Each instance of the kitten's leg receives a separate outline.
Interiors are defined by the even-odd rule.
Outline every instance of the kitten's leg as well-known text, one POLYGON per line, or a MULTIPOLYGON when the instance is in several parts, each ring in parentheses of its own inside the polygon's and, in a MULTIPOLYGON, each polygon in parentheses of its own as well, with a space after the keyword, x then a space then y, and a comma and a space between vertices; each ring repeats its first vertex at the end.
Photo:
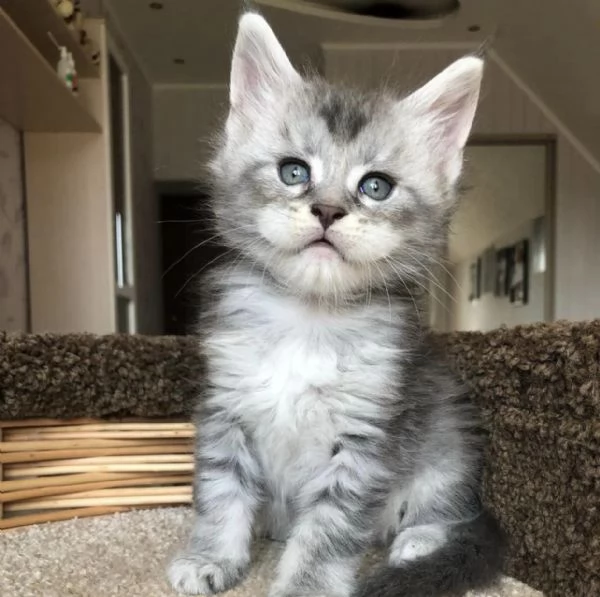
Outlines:
POLYGON ((482 513, 482 507, 475 489, 470 482, 457 483, 444 487, 443 483, 438 484, 438 493, 432 493, 428 491, 431 485, 431 473, 416 478, 411 489, 403 494, 410 496, 398 513, 394 539, 390 548, 389 561, 392 566, 401 566, 405 563, 429 555, 445 545, 454 537, 456 529, 468 524, 482 513))
POLYGON ((475 488, 476 482, 459 467, 448 466, 440 469, 431 466, 425 468, 403 488, 397 488, 391 492, 385 513, 388 530, 387 535, 393 535, 394 539, 390 549, 389 561, 392 566, 400 566, 404 563, 429 555, 447 543, 449 535, 454 525, 470 518, 476 517, 481 508, 475 488))
POLYGON ((433 523, 431 524, 418 525, 403 530, 397 535, 392 544, 389 556, 389 561, 392 566, 400 566, 404 563, 428 555, 444 545, 448 536, 449 525, 441 523, 433 523))
POLYGON ((398 566, 405 562, 427 555, 443 545, 446 539, 447 533, 446 525, 441 521, 436 521, 426 515, 423 520, 419 520, 420 516, 431 510, 429 504, 411 503, 409 508, 410 484, 404 489, 397 487, 391 491, 387 504, 380 522, 378 531, 381 539, 390 546, 389 560, 391 565, 398 566))
POLYGON ((213 413, 201 426, 197 448, 194 506, 196 511, 194 526, 186 550, 171 562, 168 572, 169 580, 176 590, 184 593, 206 595, 226 590, 237 583, 245 571, 250 561, 250 545, 253 521, 260 499, 260 469, 252 452, 249 439, 240 424, 230 418, 222 411, 213 413))
POLYGON ((372 539, 377 515, 385 501, 389 482, 388 472, 378 457, 377 449, 372 438, 346 435, 341 438, 342 449, 334 454, 327 470, 307 484, 302 501, 304 506, 293 529, 278 567, 277 576, 271 592, 271 597, 288 597, 310 594, 326 594, 330 596, 345 597, 353 593, 355 586, 355 576, 360 558, 372 539))

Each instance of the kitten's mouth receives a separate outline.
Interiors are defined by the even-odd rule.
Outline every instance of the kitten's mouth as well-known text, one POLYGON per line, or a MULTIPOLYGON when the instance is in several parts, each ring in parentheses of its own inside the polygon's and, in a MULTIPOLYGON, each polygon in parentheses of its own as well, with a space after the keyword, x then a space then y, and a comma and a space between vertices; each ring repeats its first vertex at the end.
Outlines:
POLYGON ((342 255, 335 245, 329 240, 324 237, 311 241, 304 249, 312 249, 311 253, 317 256, 321 259, 332 259, 336 257, 343 259, 342 255))
POLYGON ((308 247, 329 247, 335 250, 335 247, 330 241, 323 237, 323 238, 314 241, 309 244, 308 247))

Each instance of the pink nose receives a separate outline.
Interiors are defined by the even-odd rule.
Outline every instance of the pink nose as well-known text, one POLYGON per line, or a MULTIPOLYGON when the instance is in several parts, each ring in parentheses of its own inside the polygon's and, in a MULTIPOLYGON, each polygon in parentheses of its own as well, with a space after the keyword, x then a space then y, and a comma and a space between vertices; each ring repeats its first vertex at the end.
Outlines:
POLYGON ((332 225, 334 221, 341 219, 348 213, 343 208, 336 206, 332 206, 321 204, 313 204, 311 207, 311 213, 318 218, 324 230, 325 230, 332 225))

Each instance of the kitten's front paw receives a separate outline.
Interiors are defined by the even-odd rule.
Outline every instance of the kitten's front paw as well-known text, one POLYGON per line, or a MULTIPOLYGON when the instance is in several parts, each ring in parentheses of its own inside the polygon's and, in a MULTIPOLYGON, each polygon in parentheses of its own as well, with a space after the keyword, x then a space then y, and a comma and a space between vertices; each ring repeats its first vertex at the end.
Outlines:
POLYGON ((175 558, 171 563, 168 569, 168 578, 173 588, 178 592, 193 595, 212 595, 226 590, 236 585, 242 574, 243 568, 236 566, 229 562, 214 562, 202 555, 196 554, 184 554, 175 558))

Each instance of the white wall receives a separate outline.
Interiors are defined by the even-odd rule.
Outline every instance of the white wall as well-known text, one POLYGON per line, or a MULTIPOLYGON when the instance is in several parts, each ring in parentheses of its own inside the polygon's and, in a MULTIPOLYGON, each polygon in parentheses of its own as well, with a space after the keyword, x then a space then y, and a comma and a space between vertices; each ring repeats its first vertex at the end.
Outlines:
POLYGON ((526 222, 545 214, 546 209, 547 175, 547 144, 521 144, 470 145, 466 148, 463 184, 467 190, 461 195, 459 206, 453 218, 449 242, 449 260, 454 263, 470 258, 482 252, 498 237, 526 222))
POLYGON ((437 279, 432 282, 429 305, 431 326, 438 331, 465 330, 490 330, 504 324, 509 326, 546 320, 546 273, 537 273, 529 277, 529 299, 526 306, 511 305, 508 297, 497 297, 486 292, 478 300, 470 301, 470 267, 485 250, 493 246, 497 250, 533 236, 533 220, 546 214, 547 177, 546 144, 528 145, 470 145, 465 152, 466 162, 464 182, 467 188, 454 218, 449 245, 449 267, 454 275, 449 275, 440 268, 434 273, 437 279))
POLYGON ((154 149, 155 177, 161 181, 201 181, 204 176, 204 166, 210 153, 210 137, 219 121, 226 113, 228 98, 228 91, 225 85, 159 85, 154 87, 154 149))
POLYGON ((517 325, 544 321, 545 295, 545 273, 534 273, 531 243, 533 228, 532 222, 527 222, 501 235, 495 239, 495 248, 500 248, 513 245, 517 242, 528 238, 530 242, 529 261, 528 303, 524 305, 518 305, 511 303, 508 296, 498 297, 491 293, 482 294, 479 299, 469 301, 470 281, 470 267, 476 257, 462 260, 452 270, 456 282, 453 286, 455 300, 451 306, 451 313, 448 330, 485 331, 494 329, 504 325, 511 327, 517 325))
MULTIPOLYGON (((51 332, 64 333, 76 332, 111 333, 115 330, 112 222, 112 210, 109 179, 107 135, 100 133, 47 133, 25 132, 24 140, 31 316, 31 330, 35 333, 51 332)), ((105 128, 107 115, 106 106, 105 61, 103 56, 100 78, 80 79, 80 98, 100 125, 105 128)), ((105 47, 105 27, 100 20, 86 21, 87 31, 103 51, 105 47)))
MULTIPOLYGON (((474 129, 476 134, 501 136, 512 135, 551 135, 557 138, 555 261, 554 316, 558 319, 586 319, 600 316, 600 198, 600 167, 592 158, 588 159, 579 144, 522 82, 495 60, 488 60, 480 107, 474 129)), ((406 46, 401 49, 386 47, 358 47, 329 45, 324 48, 326 77, 333 81, 341 81, 368 88, 378 87, 382 82, 404 89, 417 85, 441 70, 453 60, 469 51, 467 47, 417 46, 406 46)))
POLYGON ((0 330, 13 331, 27 331, 28 320, 27 273, 25 231, 25 218, 21 156, 21 140, 19 132, 7 123, 0 119, 0 330))

